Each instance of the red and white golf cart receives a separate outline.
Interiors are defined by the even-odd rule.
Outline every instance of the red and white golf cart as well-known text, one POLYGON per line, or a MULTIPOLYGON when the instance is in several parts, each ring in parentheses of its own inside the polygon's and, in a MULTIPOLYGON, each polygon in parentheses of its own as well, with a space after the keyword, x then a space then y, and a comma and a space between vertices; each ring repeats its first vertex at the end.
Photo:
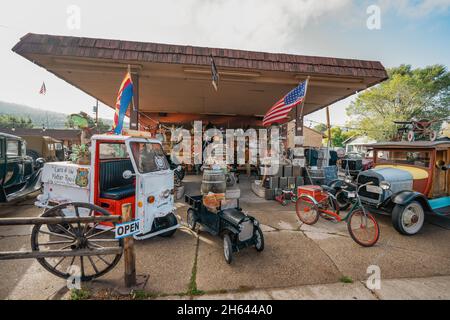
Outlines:
MULTIPOLYGON (((170 169, 160 141, 146 137, 144 133, 136 133, 135 136, 115 135, 94 135, 91 140, 91 165, 82 165, 69 162, 46 163, 43 169, 43 194, 39 196, 35 204, 40 207, 48 209, 60 204, 69 202, 86 203, 94 204, 106 210, 113 215, 122 215, 122 204, 132 203, 134 218, 140 220, 140 233, 134 236, 137 239, 146 239, 157 235, 167 237, 172 236, 175 232, 179 225, 174 214, 174 173, 170 169)), ((63 215, 70 216, 75 212, 66 211, 63 215)), ((85 212, 78 212, 81 216, 85 212)))

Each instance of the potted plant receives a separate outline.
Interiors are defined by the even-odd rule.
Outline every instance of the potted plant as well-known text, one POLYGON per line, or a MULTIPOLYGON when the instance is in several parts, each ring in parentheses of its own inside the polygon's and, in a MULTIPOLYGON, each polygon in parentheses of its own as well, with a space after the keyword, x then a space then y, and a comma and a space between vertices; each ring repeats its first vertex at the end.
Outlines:
POLYGON ((71 157, 73 162, 82 165, 86 165, 90 164, 90 153, 89 148, 86 144, 82 144, 80 145, 76 145, 72 147, 72 153, 71 157))

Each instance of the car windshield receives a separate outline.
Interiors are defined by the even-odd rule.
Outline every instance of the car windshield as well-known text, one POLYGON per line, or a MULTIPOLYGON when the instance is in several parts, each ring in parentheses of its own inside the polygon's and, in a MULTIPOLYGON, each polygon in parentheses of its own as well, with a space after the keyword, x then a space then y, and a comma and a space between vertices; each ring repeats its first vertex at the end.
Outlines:
POLYGON ((130 145, 133 155, 133 159, 139 172, 142 173, 147 173, 160 171, 169 169, 169 164, 161 146, 159 143, 143 142, 131 142, 130 145))
POLYGON ((377 150, 377 164, 386 164, 409 165, 421 167, 428 168, 430 167, 431 151, 414 150, 377 150))

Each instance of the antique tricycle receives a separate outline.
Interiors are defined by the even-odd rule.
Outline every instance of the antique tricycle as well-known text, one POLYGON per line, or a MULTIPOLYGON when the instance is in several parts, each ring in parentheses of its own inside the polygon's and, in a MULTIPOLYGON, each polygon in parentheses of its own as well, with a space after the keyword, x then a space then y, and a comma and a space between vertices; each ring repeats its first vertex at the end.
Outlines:
POLYGON ((219 200, 213 204, 206 206, 204 197, 211 197, 211 195, 199 196, 193 196, 185 195, 185 200, 190 207, 187 212, 187 222, 189 227, 194 231, 197 224, 201 225, 206 231, 213 235, 223 237, 224 258, 229 265, 232 261, 233 252, 237 252, 244 248, 252 246, 259 252, 264 251, 264 237, 258 221, 253 217, 246 214, 239 206, 239 200, 237 200, 237 206, 233 208, 222 209, 222 200, 219 200))
MULTIPOLYGON (((171 237, 179 226, 174 213, 174 173, 170 168, 160 142, 142 133, 136 132, 128 136, 122 135, 94 135, 91 139, 91 159, 89 164, 80 164, 67 162, 45 163, 42 176, 43 186, 43 194, 39 196, 35 204, 39 207, 45 208, 46 211, 58 205, 69 203, 93 204, 112 215, 122 215, 122 205, 127 204, 132 204, 132 214, 135 219, 140 221, 140 233, 134 236, 137 240, 145 239, 158 235, 164 237, 171 237)), ((64 216, 87 215, 92 211, 75 207, 72 211, 65 208, 59 213, 64 216)), ((103 225, 98 225, 99 228, 108 228, 103 225)))

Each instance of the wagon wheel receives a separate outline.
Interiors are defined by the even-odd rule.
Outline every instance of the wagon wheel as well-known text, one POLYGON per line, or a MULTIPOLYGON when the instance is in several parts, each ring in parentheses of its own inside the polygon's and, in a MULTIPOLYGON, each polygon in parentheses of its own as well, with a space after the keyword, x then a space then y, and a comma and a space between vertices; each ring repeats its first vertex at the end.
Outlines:
POLYGON ((407 138, 409 142, 411 142, 415 140, 415 132, 411 130, 411 131, 408 132, 407 138))
MULTIPOLYGON (((49 228, 47 224, 34 225, 31 236, 32 251, 58 250, 101 249, 106 247, 111 248, 123 248, 123 243, 121 239, 114 239, 114 232, 115 228, 114 224, 97 222, 93 223, 82 223, 78 222, 53 225, 49 228), (53 232, 49 229, 56 230, 60 232, 53 232)), ((41 258, 36 259, 46 270, 59 277, 66 279, 72 276, 79 274, 81 281, 88 281, 101 276, 105 274, 114 268, 120 260, 122 253, 105 255, 41 258)), ((87 203, 67 203, 55 207, 42 213, 42 217, 72 216, 109 216, 110 214, 105 210, 97 206, 87 203)))
POLYGON ((429 137, 430 141, 435 141, 437 138, 437 132, 433 130, 431 132, 430 130, 429 137))

